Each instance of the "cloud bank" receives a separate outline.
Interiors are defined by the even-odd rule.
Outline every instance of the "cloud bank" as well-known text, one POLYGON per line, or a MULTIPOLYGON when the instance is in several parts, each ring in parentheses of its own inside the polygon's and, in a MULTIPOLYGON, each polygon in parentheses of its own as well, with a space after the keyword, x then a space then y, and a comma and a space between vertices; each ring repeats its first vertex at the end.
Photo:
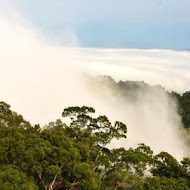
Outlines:
POLYGON ((190 56, 190 52, 178 52, 167 50, 149 50, 127 49, 118 49, 72 48, 57 46, 47 41, 40 32, 29 25, 23 20, 14 19, 5 17, 0 17, 0 69, 0 99, 7 102, 12 105, 13 109, 24 115, 25 118, 35 123, 39 123, 43 124, 60 117, 63 108, 73 105, 87 105, 94 106, 102 114, 106 114, 113 119, 121 120, 126 122, 129 128, 129 142, 122 142, 122 146, 134 145, 142 141, 153 147, 155 151, 166 150, 180 157, 185 155, 186 149, 176 129, 180 124, 180 119, 176 114, 175 103, 166 96, 157 92, 151 92, 149 97, 145 93, 134 105, 127 101, 124 103, 117 103, 120 101, 110 95, 110 90, 106 91, 107 98, 99 94, 90 92, 86 86, 81 74, 86 73, 93 76, 101 74, 105 75, 110 75, 117 80, 143 80, 150 84, 161 84, 170 90, 176 90, 181 92, 189 89, 190 76, 188 76, 190 56), (160 102, 156 103, 159 97, 160 102))

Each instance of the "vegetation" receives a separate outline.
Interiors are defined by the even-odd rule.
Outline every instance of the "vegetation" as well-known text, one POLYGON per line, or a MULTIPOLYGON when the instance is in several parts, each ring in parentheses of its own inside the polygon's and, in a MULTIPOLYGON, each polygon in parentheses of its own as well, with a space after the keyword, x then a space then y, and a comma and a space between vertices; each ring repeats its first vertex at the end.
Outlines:
POLYGON ((106 116, 102 116, 94 117, 95 110, 91 107, 70 107, 63 110, 62 116, 70 119, 70 123, 66 124, 59 120, 49 123, 44 129, 37 125, 33 126, 21 116, 11 110, 9 105, 0 101, 0 189, 5 190, 106 190, 190 190, 190 158, 185 158, 179 163, 176 159, 166 152, 162 152, 155 156, 149 146, 141 144, 136 148, 127 150, 123 148, 111 149, 106 146, 114 139, 127 138, 127 126, 117 120, 113 125, 106 116))
POLYGON ((174 92, 168 92, 160 85, 151 86, 143 81, 121 81, 117 82, 112 78, 109 76, 100 76, 96 79, 94 79, 90 77, 88 79, 90 83, 95 83, 95 85, 93 85, 93 89, 96 84, 100 84, 103 90, 105 86, 106 87, 114 90, 114 93, 118 92, 119 99, 121 95, 123 99, 124 98, 127 98, 131 100, 131 101, 135 100, 138 95, 141 94, 146 93, 144 94, 149 93, 152 91, 158 91, 163 92, 174 98, 177 104, 179 115, 181 116, 182 120, 183 127, 186 129, 190 129, 190 91, 181 94, 174 92))
POLYGON ((182 118, 182 122, 184 127, 190 129, 190 91, 188 91, 182 94, 180 94, 173 92, 172 91, 172 95, 177 99, 179 110, 179 114, 180 114, 182 118))

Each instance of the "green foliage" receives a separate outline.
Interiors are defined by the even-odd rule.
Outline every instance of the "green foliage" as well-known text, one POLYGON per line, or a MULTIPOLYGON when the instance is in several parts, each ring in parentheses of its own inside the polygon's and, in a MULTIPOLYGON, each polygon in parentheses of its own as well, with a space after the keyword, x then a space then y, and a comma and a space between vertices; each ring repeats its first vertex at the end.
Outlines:
POLYGON ((29 122, 25 121, 22 116, 17 114, 17 113, 10 110, 10 105, 6 104, 6 103, 1 101, 0 104, 0 126, 10 126, 15 127, 13 126, 18 127, 26 127, 30 125, 29 122))
POLYGON ((93 84, 93 89, 97 87, 98 85, 98 89, 95 90, 99 92, 100 88, 103 90, 106 89, 112 89, 114 93, 115 96, 119 98, 126 98, 131 101, 134 101, 139 98, 139 95, 141 95, 152 92, 156 92, 156 91, 165 93, 172 97, 176 100, 178 111, 182 119, 182 123, 185 128, 189 129, 190 127, 190 91, 185 92, 181 94, 174 92, 168 92, 160 85, 151 86, 146 83, 143 81, 121 81, 117 82, 112 78, 109 76, 100 76, 97 78, 93 78, 89 77, 88 80, 90 81, 90 85, 93 84))
POLYGON ((187 174, 183 166, 178 163, 178 161, 169 154, 166 152, 161 152, 161 153, 155 156, 156 162, 156 169, 155 167, 152 171, 153 175, 158 176, 164 176, 168 178, 174 178, 185 177, 186 173, 187 174))
POLYGON ((23 172, 18 169, 17 168, 16 166, 12 165, 2 165, 0 168, 0 189, 3 190, 38 190, 38 188, 34 183, 34 179, 31 177, 25 175, 27 174, 23 172))
POLYGON ((189 181, 190 177, 190 158, 184 158, 180 163, 165 151, 155 156, 150 148, 144 144, 139 144, 138 148, 125 150, 125 148, 109 149, 107 145, 114 139, 126 138, 127 129, 126 125, 118 121, 112 124, 106 116, 92 117, 95 112, 94 108, 85 106, 81 107, 71 107, 64 109, 62 116, 71 118, 69 124, 63 123, 60 119, 50 123, 41 129, 39 125, 32 126, 19 115, 11 110, 8 104, 1 102, 0 105, 0 190, 38 190, 111 190, 124 190, 175 189, 189 189, 190 185, 189 181))
POLYGON ((158 177, 153 177, 155 178, 149 178, 145 181, 144 186, 144 190, 190 190, 189 182, 185 179, 181 178, 176 179, 174 178, 158 177))
POLYGON ((108 190, 118 189, 119 190, 138 190, 143 189, 143 181, 139 176, 134 174, 134 173, 127 171, 113 171, 108 174, 103 181, 101 189, 108 190))
POLYGON ((186 128, 190 128, 190 91, 186 92, 181 95, 177 93, 173 92, 172 91, 172 95, 176 98, 178 102, 179 112, 182 117, 182 122, 184 127, 186 128))

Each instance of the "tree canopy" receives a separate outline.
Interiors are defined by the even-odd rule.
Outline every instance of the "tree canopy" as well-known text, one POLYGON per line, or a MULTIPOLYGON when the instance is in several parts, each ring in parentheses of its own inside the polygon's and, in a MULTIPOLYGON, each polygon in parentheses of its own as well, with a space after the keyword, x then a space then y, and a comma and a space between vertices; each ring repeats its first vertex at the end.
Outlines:
POLYGON ((76 106, 64 109, 62 114, 63 120, 59 119, 50 123, 44 127, 37 125, 32 125, 20 115, 10 109, 10 106, 4 102, 0 102, 0 189, 5 190, 86 190, 157 190, 161 189, 170 190, 186 190, 190 189, 190 158, 184 158, 180 163, 166 151, 155 155, 149 146, 142 144, 135 148, 126 149, 122 147, 116 149, 108 148, 109 143, 114 139, 127 138, 127 126, 123 123, 119 121, 111 123, 106 115, 94 116, 95 108, 84 106, 80 107, 76 106), (65 117, 71 120, 67 124, 63 122, 65 117))

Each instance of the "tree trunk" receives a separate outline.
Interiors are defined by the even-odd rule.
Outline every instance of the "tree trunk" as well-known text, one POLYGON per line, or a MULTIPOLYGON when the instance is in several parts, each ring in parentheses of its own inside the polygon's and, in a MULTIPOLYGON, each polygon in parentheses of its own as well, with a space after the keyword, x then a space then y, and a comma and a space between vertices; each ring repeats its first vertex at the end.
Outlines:
POLYGON ((53 180, 49 185, 49 186, 48 190, 53 190, 55 186, 57 175, 58 174, 56 174, 53 180))
POLYGON ((77 180, 76 180, 70 185, 72 186, 68 189, 71 190, 77 185, 79 181, 77 180))

